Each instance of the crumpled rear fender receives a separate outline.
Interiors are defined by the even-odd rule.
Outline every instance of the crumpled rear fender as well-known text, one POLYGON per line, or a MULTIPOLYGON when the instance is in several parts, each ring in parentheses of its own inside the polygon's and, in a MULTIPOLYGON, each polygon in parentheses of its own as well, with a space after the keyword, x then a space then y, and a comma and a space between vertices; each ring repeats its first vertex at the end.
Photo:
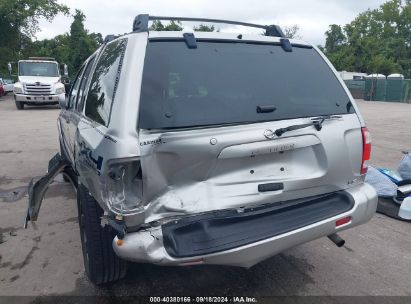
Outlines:
POLYGON ((28 207, 24 225, 24 228, 27 228, 28 221, 37 221, 38 216, 43 199, 48 187, 52 182, 57 175, 70 165, 70 163, 58 153, 49 161, 48 171, 47 174, 34 183, 33 178, 30 182, 28 190, 28 207))

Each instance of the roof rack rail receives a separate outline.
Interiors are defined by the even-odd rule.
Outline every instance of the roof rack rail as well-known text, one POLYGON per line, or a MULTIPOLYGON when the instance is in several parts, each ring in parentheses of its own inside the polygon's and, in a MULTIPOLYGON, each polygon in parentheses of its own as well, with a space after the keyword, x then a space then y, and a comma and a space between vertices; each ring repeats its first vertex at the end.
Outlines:
POLYGON ((265 35, 267 36, 280 37, 285 38, 284 33, 278 25, 264 25, 249 23, 219 19, 198 18, 186 17, 179 17, 157 16, 151 16, 147 14, 140 14, 135 17, 133 24, 133 32, 148 32, 149 28, 148 25, 149 21, 163 20, 170 21, 184 21, 199 22, 220 23, 250 27, 259 28, 265 30, 265 35))

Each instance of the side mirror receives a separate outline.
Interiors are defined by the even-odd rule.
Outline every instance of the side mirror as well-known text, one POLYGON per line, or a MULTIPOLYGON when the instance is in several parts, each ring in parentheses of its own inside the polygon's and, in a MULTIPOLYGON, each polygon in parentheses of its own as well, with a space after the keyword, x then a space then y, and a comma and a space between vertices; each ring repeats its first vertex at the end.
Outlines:
POLYGON ((65 98, 59 99, 59 104, 62 109, 67 109, 69 104, 69 99, 67 95, 65 98))
POLYGON ((65 63, 64 65, 64 69, 63 67, 64 72, 64 76, 67 77, 68 77, 68 67, 65 63))
POLYGON ((11 76, 12 72, 12 66, 10 62, 7 64, 7 65, 10 76, 11 76))

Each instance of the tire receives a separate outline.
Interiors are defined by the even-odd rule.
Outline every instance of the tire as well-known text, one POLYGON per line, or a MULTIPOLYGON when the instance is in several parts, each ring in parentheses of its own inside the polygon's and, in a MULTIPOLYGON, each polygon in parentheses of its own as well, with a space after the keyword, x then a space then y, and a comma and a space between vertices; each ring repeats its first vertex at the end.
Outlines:
POLYGON ((16 100, 15 102, 17 110, 18 109, 19 110, 23 110, 24 108, 24 103, 20 102, 16 100))
POLYGON ((83 255, 85 270, 88 277, 91 282, 97 285, 116 281, 125 277, 127 270, 127 262, 119 258, 114 251, 112 245, 113 239, 116 235, 115 231, 109 226, 102 227, 100 224, 100 219, 103 214, 103 211, 94 198, 89 193, 87 189, 83 185, 79 185, 77 193, 78 211, 81 240, 83 255))

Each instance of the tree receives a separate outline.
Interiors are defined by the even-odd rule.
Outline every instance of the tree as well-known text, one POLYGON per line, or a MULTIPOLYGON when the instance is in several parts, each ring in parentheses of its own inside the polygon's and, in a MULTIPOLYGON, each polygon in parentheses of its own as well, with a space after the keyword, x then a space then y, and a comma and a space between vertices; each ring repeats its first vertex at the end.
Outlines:
POLYGON ((346 38, 340 25, 333 24, 329 26, 329 30, 325 33, 326 37, 325 50, 330 53, 337 51, 339 47, 340 46, 345 42, 346 38))
POLYGON ((370 73, 380 73, 386 75, 388 75, 396 72, 400 69, 399 68, 398 64, 395 63, 393 59, 387 58, 384 56, 380 54, 378 54, 371 59, 369 63, 369 68, 370 73))
MULTIPOLYGON (((69 12, 68 7, 57 3, 57 0, 38 0, 34 1, 30 0, 2 0, 0 3, 0 20, 2 21, 2 25, 8 27, 10 29, 18 31, 32 38, 39 29, 38 22, 39 18, 44 18, 49 21, 52 21, 57 14, 61 13, 68 14, 69 12)), ((4 31, 3 26, 0 30, 4 31)))
POLYGON ((68 8, 64 5, 58 4, 56 0, 0 0, 0 39, 1 43, 0 48, 0 72, 5 73, 6 65, 8 61, 16 61, 21 57, 21 53, 30 43, 32 38, 39 29, 38 24, 38 20, 41 18, 51 21, 58 13, 68 14, 68 8))
MULTIPOLYGON (((208 25, 201 24, 198 26, 194 26, 193 29, 194 31, 205 32, 214 32, 216 30, 214 25, 212 25, 208 26, 208 25)), ((218 29, 217 31, 219 31, 218 29)))
POLYGON ((51 57, 55 58, 58 62, 65 63, 70 63, 70 37, 68 33, 61 35, 59 35, 51 39, 43 39, 45 40, 31 42, 23 51, 23 58, 27 58, 31 56, 38 57, 51 57))
POLYGON ((372 10, 368 10, 360 14, 350 23, 342 27, 338 25, 331 25, 329 30, 326 33, 326 41, 325 50, 328 57, 336 67, 337 69, 352 70, 370 73, 382 73, 386 75, 392 73, 403 73, 407 78, 411 78, 411 0, 390 0, 383 4, 379 8, 372 10))
POLYGON ((74 72, 77 72, 80 67, 85 60, 96 50, 99 44, 96 39, 95 33, 91 38, 84 26, 85 16, 80 10, 76 9, 73 16, 74 20, 70 27, 70 47, 71 53, 69 62, 71 67, 74 72))
POLYGON ((70 33, 59 35, 51 39, 47 39, 32 42, 30 38, 22 52, 22 58, 27 58, 31 56, 42 57, 54 57, 58 62, 67 64, 69 68, 69 73, 70 77, 74 77, 82 64, 102 43, 103 39, 101 33, 88 33, 84 26, 85 15, 81 11, 76 10, 73 16, 74 19, 70 28, 70 33))
POLYGON ((299 34, 300 28, 296 23, 295 25, 289 26, 287 26, 283 27, 283 31, 286 37, 291 38, 300 39, 303 37, 299 34))
MULTIPOLYGON (((179 21, 171 21, 169 24, 165 25, 159 20, 155 20, 152 24, 149 29, 155 31, 181 31, 183 30, 182 23, 179 21)), ((209 26, 207 25, 201 24, 198 26, 194 26, 193 30, 196 31, 208 32, 212 32, 216 30, 216 29, 213 25, 209 26)))
POLYGON ((101 45, 103 42, 103 38, 101 33, 90 33, 89 35, 90 39, 92 39, 97 45, 101 45))
POLYGON ((182 31, 183 29, 182 25, 180 21, 171 21, 168 25, 164 26, 160 20, 154 20, 152 24, 149 29, 155 31, 182 31))

